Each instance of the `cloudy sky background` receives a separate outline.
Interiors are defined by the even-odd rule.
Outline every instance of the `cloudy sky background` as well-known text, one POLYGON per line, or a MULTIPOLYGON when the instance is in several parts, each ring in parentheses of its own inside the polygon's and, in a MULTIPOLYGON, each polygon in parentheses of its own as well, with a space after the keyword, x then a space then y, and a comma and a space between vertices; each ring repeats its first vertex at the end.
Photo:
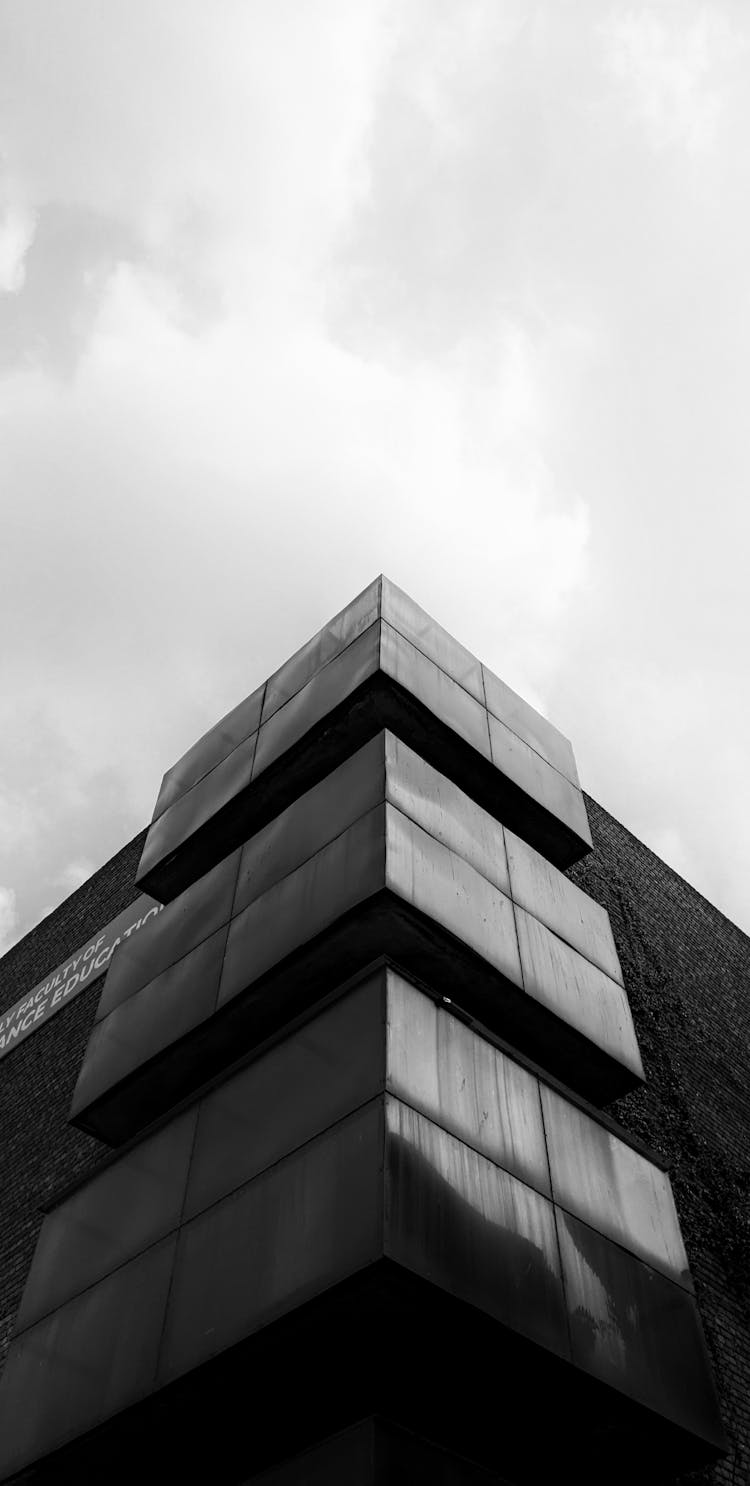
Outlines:
POLYGON ((750 16, 744 3, 452 0, 0 0, 0 950, 12 944, 148 821, 163 769, 379 571, 387 573, 572 738, 584 787, 736 922, 750 931, 747 641, 749 292, 750 16))

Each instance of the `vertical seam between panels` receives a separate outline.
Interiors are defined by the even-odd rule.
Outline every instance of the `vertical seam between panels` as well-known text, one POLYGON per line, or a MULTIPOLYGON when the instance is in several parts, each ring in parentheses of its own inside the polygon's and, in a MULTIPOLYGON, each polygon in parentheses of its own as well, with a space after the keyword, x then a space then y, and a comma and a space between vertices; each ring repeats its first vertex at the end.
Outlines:
POLYGON ((541 1119, 550 1180, 550 1187, 552 1211, 560 1274, 560 1281, 565 1313, 565 1326, 568 1343, 569 1360, 573 1363, 572 1331, 570 1321, 570 1312, 558 1223, 558 1209, 555 1194, 555 1189, 552 1177, 552 1170, 541 1089, 541 1081, 537 1079, 537 1086, 541 1119))
MULTIPOLYGON (((199 1100, 195 1106, 194 1125, 187 1164, 184 1191, 177 1224, 172 1231, 175 1235, 171 1267, 164 1307, 163 1317, 157 1349, 153 1375, 153 1392, 158 1391, 158 1379, 163 1357, 164 1342, 176 1272, 179 1237, 183 1224, 189 1182, 197 1135, 198 1121, 203 1100, 199 1100)), ((189 1110, 185 1113, 189 1117, 189 1110)))

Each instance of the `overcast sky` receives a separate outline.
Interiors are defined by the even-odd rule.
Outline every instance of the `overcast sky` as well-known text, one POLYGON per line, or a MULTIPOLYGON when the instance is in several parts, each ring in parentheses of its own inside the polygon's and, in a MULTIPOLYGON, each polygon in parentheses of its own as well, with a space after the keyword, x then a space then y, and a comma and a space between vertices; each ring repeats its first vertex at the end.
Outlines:
POLYGON ((734 920, 750 931, 748 620, 750 279, 750 12, 744 3, 459 0, 0 0, 0 948, 5 950, 149 820, 161 776, 189 744, 382 570, 572 738, 584 788, 734 920))

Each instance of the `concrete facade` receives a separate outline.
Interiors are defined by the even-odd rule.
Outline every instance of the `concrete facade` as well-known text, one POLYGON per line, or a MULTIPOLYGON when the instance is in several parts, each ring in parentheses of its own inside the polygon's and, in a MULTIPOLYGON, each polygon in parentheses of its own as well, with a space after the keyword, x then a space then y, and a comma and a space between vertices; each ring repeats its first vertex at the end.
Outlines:
MULTIPOLYGON (((497 975, 506 991, 506 1005, 519 1007, 499 1024, 500 1045, 508 1049, 513 1068, 517 1052, 521 1070, 528 1069, 529 1054, 541 1066, 544 1078, 553 1078, 542 1100, 557 1109, 560 1100, 572 1113, 562 1113, 546 1130, 548 1154, 554 1144, 554 1130, 573 1120, 577 1134, 568 1149, 579 1149, 589 1128, 607 1143, 608 1159, 637 1165, 640 1173, 645 1159, 652 1189, 660 1183, 663 1164, 671 1170, 675 1199, 719 1395, 724 1428, 729 1446, 727 1457, 706 1465, 697 1479, 731 1484, 743 1479, 748 1469, 748 1382, 750 1382, 750 1325, 745 1275, 748 1251, 747 1162, 749 1114, 745 1062, 747 1061, 747 1024, 749 1019, 746 988, 750 968, 750 941, 586 796, 577 804, 572 754, 556 752, 553 785, 558 794, 550 794, 544 775, 535 774, 519 784, 518 772, 498 804, 492 792, 490 774, 484 763, 479 771, 480 787, 474 791, 474 803, 461 798, 455 811, 451 802, 455 798, 457 776, 463 778, 465 743, 476 749, 476 740, 465 737, 477 714, 463 702, 463 694, 471 696, 471 670, 463 675, 460 724, 465 735, 453 754, 448 736, 436 744, 432 734, 426 747, 423 714, 403 709, 404 674, 399 679, 396 707, 389 699, 385 715, 378 713, 375 721, 394 728, 398 736, 389 756, 387 734, 376 733, 370 720, 367 724, 373 742, 363 744, 361 728, 353 742, 362 744, 358 751, 349 736, 343 749, 328 751, 322 778, 312 783, 303 760, 289 794, 278 793, 289 773, 279 772, 269 801, 255 817, 256 804, 249 792, 240 808, 241 824, 224 831, 220 853, 229 847, 250 854, 252 868, 247 871, 257 887, 259 870, 267 873, 268 891, 273 890, 274 872, 286 881, 297 865, 288 857, 289 842, 304 839, 308 830, 312 846, 325 851, 325 832, 320 836, 320 822, 331 820, 332 800, 349 799, 362 788, 365 806, 384 810, 385 879, 378 878, 372 891, 396 893, 399 903, 397 936, 393 940, 395 919, 388 921, 389 944, 396 944, 396 965, 403 965, 413 984, 433 986, 435 999, 422 1005, 418 995, 417 1019, 437 1014, 429 1006, 441 1005, 453 1061, 457 1057, 486 1063, 487 1057, 506 1059, 506 1054, 487 1052, 497 1041, 478 1040, 465 1021, 455 1021, 450 1005, 444 1006, 446 954, 455 957, 448 962, 453 979, 461 979, 461 1010, 468 997, 470 1010, 482 1026, 492 1020, 491 984, 478 970, 477 956, 497 958, 496 934, 491 945, 471 938, 471 926, 465 910, 459 922, 445 919, 445 910, 429 892, 419 897, 419 867, 413 854, 414 830, 423 831, 427 805, 438 813, 428 823, 431 841, 442 839, 428 862, 431 885, 439 868, 443 852, 454 851, 462 863, 473 857, 472 871, 493 871, 487 864, 495 850, 492 842, 503 818, 504 855, 511 861, 512 879, 491 884, 492 889, 511 905, 516 921, 522 923, 530 910, 524 905, 524 892, 533 891, 532 918, 556 911, 548 892, 545 907, 541 907, 547 862, 565 855, 573 863, 565 868, 565 880, 583 891, 579 899, 570 899, 568 889, 560 889, 570 915, 571 903, 579 904, 585 922, 581 929, 577 916, 578 949, 565 949, 567 957, 560 983, 564 990, 571 978, 587 993, 592 986, 596 993, 615 994, 621 970, 642 1060, 646 1083, 641 1082, 641 1066, 636 1052, 614 1048, 614 1054, 590 1051, 591 1026, 574 1028, 567 1045, 562 1031, 557 1037, 551 1017, 556 1015, 558 987, 541 989, 546 1002, 527 1016, 517 990, 530 985, 529 962, 518 973, 516 990, 513 989, 516 972, 507 957, 498 961, 497 975), (589 1116, 575 1092, 578 1051, 583 1052, 586 1043, 586 1059, 593 1059, 588 1072, 583 1073, 583 1092, 632 1134, 634 1146, 623 1145, 606 1121, 597 1125, 596 1112, 589 1116), (402 859, 405 849, 401 837, 392 841, 387 832, 388 809, 397 809, 401 819, 405 802, 412 819, 407 873, 402 885, 388 865, 390 851, 394 861, 402 859), (543 848, 540 856, 535 845, 519 840, 513 865, 513 841, 517 839, 508 822, 526 828, 518 791, 533 788, 535 796, 529 835, 543 848), (380 746, 376 739, 383 736, 384 789, 368 781, 380 746), (348 782, 345 790, 336 786, 326 795, 326 779, 333 778, 343 758, 348 782), (657 1158, 654 1163, 639 1154, 642 1142, 657 1158), (398 737, 417 748, 406 757, 398 737), (559 846, 556 844, 555 818, 563 820, 559 846), (607 938, 607 913, 614 938, 610 947, 607 938), (423 925, 426 916, 432 926, 425 941, 423 925), (284 826, 276 828, 285 811, 292 812, 284 826), (607 911, 603 919, 597 917, 595 904, 607 911), (623 1082, 631 1091, 616 1097, 623 1082), (453 771, 453 783, 438 767, 453 771), (312 805, 301 808, 299 799, 312 800, 312 805), (274 852, 281 851, 277 867, 273 866, 274 852), (593 838, 594 853, 584 854, 593 838), (554 1082, 563 1075, 564 1089, 554 1082), (361 755, 361 767, 350 762, 361 755), (351 773, 359 767, 358 784, 351 773), (583 894, 592 902, 587 911, 583 894), (494 804, 488 816, 484 804, 494 804), (483 842, 490 842, 483 859, 483 842), (382 807, 372 804, 382 797, 382 807), (484 804, 479 804, 475 795, 480 794, 484 804), (428 764, 423 753, 431 752, 428 764), (459 948, 467 940, 467 949, 459 948)), ((60 1189, 100 1169, 103 1159, 110 1159, 108 1146, 96 1137, 94 1131, 116 1146, 123 1140, 136 1140, 136 1151, 143 1145, 143 1127, 153 1117, 162 1120, 163 1129, 171 1130, 170 1110, 177 1098, 186 1101, 188 1119, 194 1092, 203 1087, 207 1076, 219 1090, 203 1098, 208 1100, 206 1121, 212 1120, 210 1100, 223 1098, 227 1085, 226 1065, 231 1061, 214 1032, 206 1039, 198 1022, 181 1031, 180 1048, 192 1047, 189 1063, 175 1061, 167 1040, 160 1034, 159 1046, 146 1045, 147 1066, 159 1068, 158 1078, 137 1084, 137 1096, 123 1099, 120 1090, 133 1088, 134 1071, 118 1063, 115 1067, 106 1053, 104 1070, 88 1074, 89 1085, 80 1081, 81 1067, 87 1059, 91 1070, 92 1049, 101 1035, 95 1028, 107 1025, 108 1017, 138 996, 143 981, 163 973, 158 954, 165 956, 168 970, 170 950, 149 949, 150 966, 142 973, 134 961, 138 957, 121 953, 114 979, 110 971, 102 994, 102 982, 85 991, 0 1062, 0 1116, 3 1130, 6 1168, 0 1217, 0 1246, 3 1254, 3 1270, 0 1278, 0 1359, 5 1355, 12 1326, 21 1332, 58 1302, 53 1262, 51 1299, 38 1299, 37 1313, 34 1312, 33 1278, 19 1319, 19 1307, 42 1221, 39 1209, 51 1202, 60 1206, 60 1189), (85 1131, 69 1123, 74 1094, 73 1113, 79 1125, 89 1126, 85 1131), (172 1090, 164 1098, 160 1092, 166 1085, 172 1090)), ((216 859, 217 836, 203 815, 198 822, 197 847, 194 811, 185 825, 184 809, 176 836, 154 845, 153 827, 147 843, 147 833, 140 835, 23 941, 0 964, 0 1012, 137 897, 143 887, 153 892, 166 887, 175 907, 164 909, 157 935, 152 935, 150 943, 165 945, 190 890, 190 880, 201 880, 201 870, 216 859), (186 867, 170 862, 175 845, 186 840, 186 867), (166 875, 162 883, 152 875, 162 860, 166 862, 166 875)), ((455 1436, 417 1445, 410 1429, 420 1431, 426 1405, 423 1399, 413 1416, 399 1416, 388 1421, 387 1410, 372 1410, 383 1418, 370 1426, 331 1416, 333 1444, 327 1447, 306 1438, 302 1430, 296 1465, 264 1467, 261 1457, 253 1461, 252 1479, 270 1481, 332 1480, 508 1480, 538 1478, 511 1448, 494 1453, 488 1440, 471 1460, 471 1432, 457 1428, 455 1436)), ((477 1167, 481 1160, 480 1134, 461 1127, 461 1111, 449 1106, 444 1090, 431 1110, 427 1093, 420 1094, 412 1082, 400 1086, 392 1068, 382 1085, 386 1099, 407 1097, 406 1107, 424 1112, 407 1116, 410 1121, 438 1117, 441 1149, 451 1141, 468 1139, 473 1163, 468 1192, 496 1179, 497 1166, 477 1167)), ((525 1333, 520 1352, 508 1354, 508 1365, 526 1369, 526 1377, 569 1388, 569 1367, 553 1366, 549 1356, 565 1347, 544 1330, 542 1353, 528 1351, 534 1328, 528 1320, 541 1291, 530 1292, 519 1311, 521 1330, 525 1333)), ((502 1276, 463 1298, 474 1308, 470 1313, 440 1310, 436 1334, 453 1337, 479 1347, 493 1332, 473 1333, 477 1307, 492 1316, 494 1303, 489 1291, 502 1289, 502 1276)), ((158 821, 205 778, 205 752, 196 770, 188 755, 187 769, 175 782, 174 771, 166 777, 154 820, 158 821)), ((670 1264, 680 1267, 679 1238, 662 1243, 660 1251, 640 1249, 640 1260, 648 1263, 648 1273, 658 1287, 659 1275, 669 1273, 670 1264)), ((328 974, 332 963, 338 974, 356 972, 356 956, 349 940, 337 939, 325 958, 324 973, 328 974)), ((576 1422, 576 1430, 586 1427, 586 1419, 599 1406, 600 1392, 589 1393, 578 1383, 566 1394, 566 1413, 580 1399, 581 1418, 576 1422)), ((543 1191, 544 1177, 535 1178, 520 1165, 518 1152, 498 1158, 496 1147, 487 1147, 491 1160, 531 1181, 532 1188, 543 1191)), ((396 1260, 412 1271, 423 1261, 420 1256, 405 1258, 404 1243, 414 1240, 408 1221, 391 1243, 396 1260)), ((676 1476, 670 1460, 670 1441, 658 1439, 659 1464, 652 1479, 668 1481, 676 1476)), ((257 707, 258 719, 250 716, 252 706, 240 714, 239 735, 262 731, 266 693, 257 707)), ((432 1293, 410 1296, 427 1333, 432 1324, 432 1293)), ((303 650, 287 669, 287 681, 292 673, 291 685, 298 685, 301 665, 303 685, 310 682, 310 667, 303 650)), ((580 1199, 562 1194, 567 1223, 590 1222, 590 1216, 575 1202, 580 1199)), ((622 1244, 638 1254, 639 1236, 631 1226, 620 1236, 613 1231, 619 1264, 622 1244)), ((389 989, 382 970, 380 986, 366 995, 387 997, 389 1008, 395 1007, 401 993, 395 983, 389 989)), ((287 1011, 275 1026, 264 1022, 262 1032, 284 1032, 283 1017, 299 1015, 301 1007, 290 991, 287 1011)), ((461 1248, 467 1219, 457 1210, 455 1235, 450 1240, 453 1251, 461 1248)), ((545 1329, 557 1303, 551 1290, 539 1309, 545 1329)), ((350 811, 351 826, 345 812, 336 829, 340 834, 359 828, 357 809, 350 811)), ((296 693, 282 690, 268 716, 269 723, 296 693)), ((417 1169, 406 1177, 404 1202, 422 1179, 417 1169)), ((652 1226, 663 1237, 670 1225, 666 1207, 652 1226)), ((376 955, 381 947, 380 928, 367 930, 374 935, 366 963, 376 955)), ((611 1203, 594 1220, 600 1233, 611 1220, 611 1203)), ((235 1018, 226 1034, 235 1038, 251 1025, 235 1018)), ((235 919, 252 910, 252 902, 235 898, 235 919)), ((513 694, 503 693, 495 705, 506 709, 506 727, 513 694)), ((684 1474, 685 1463, 696 1464, 676 1449, 677 1474, 684 1474)), ((466 892, 468 905, 479 890, 477 877, 467 877, 472 892, 466 892)), ((233 1465, 226 1479, 242 1480, 242 1462, 233 1465)), ((513 718, 520 731, 533 725, 533 717, 513 718)), ((553 1172, 554 1188, 562 1192, 563 1168, 553 1172)), ((483 1252, 479 1233, 470 1245, 471 1253, 483 1252)), ((434 690, 428 703, 440 720, 438 701, 434 690)), ((452 666, 467 654, 458 648, 449 657, 452 666)), ((487 1249, 486 1273, 491 1273, 495 1260, 487 1249)), ((503 1309, 501 1317, 506 1336, 510 1312, 503 1309)), ((359 917, 356 944, 361 945, 363 919, 359 917)), ((61 1464, 52 1479, 68 1479, 61 1464)), ((642 1469, 622 1479, 646 1479, 642 1469)), ((230 753, 237 748, 237 732, 230 735, 230 753)), ((79 1199, 62 1195, 62 1209, 79 1199)), ((257 1082, 262 1064, 254 1063, 252 1077, 257 1082)), ((312 921, 313 938, 322 931, 317 920, 312 921)), ((443 725, 455 728, 455 711, 443 725)), ((569 1028, 572 1009, 562 1007, 569 1028)), ((388 1012, 393 1025, 398 1023, 398 1011, 388 1012)), ((376 1096, 376 1083, 361 1087, 376 1096)), ((420 656, 430 647, 422 635, 420 656)), ((227 794, 222 795, 220 808, 227 812, 227 794)), ((115 1173, 128 1157, 115 1159, 115 1173)), ((239 790, 248 790, 248 783, 243 775, 239 790)), ((532 1077, 528 1072, 518 1072, 515 1079, 532 1077)), ((239 988, 245 997, 246 972, 239 988)), ((482 696, 492 695, 484 680, 482 696)), ((495 1064, 492 1076, 495 1086, 499 1076, 495 1064)), ((517 769, 517 762, 505 760, 507 767, 517 769)), ((200 1399, 200 1390, 190 1393, 193 1400, 200 1399)), ((240 962, 246 967, 246 951, 243 949, 240 962)), ((485 757, 492 764, 491 743, 485 757)), ((225 774, 224 755, 217 760, 225 774)), ((341 1104, 338 1119, 350 1105, 341 1104)), ((435 1281, 435 1254, 430 1274, 435 1281)), ((390 616, 403 624, 397 610, 390 616)), ((719 1439, 707 1423, 708 1435, 719 1439)), ((283 1056, 284 1036, 277 1057, 283 1056)), ((353 998, 337 1004, 345 1008, 353 998)), ((404 1033, 404 1047, 412 1033, 404 1033)), ((305 941, 298 952, 306 955, 305 941)), ((70 1303, 61 1290, 63 1305, 70 1303)), ((428 1439, 432 1438, 429 1428, 423 1428, 428 1439)), ((62 1266, 67 1273, 72 1259, 62 1266)), ((200 1355, 195 1353, 200 1376, 200 1355)), ((313 1126, 307 1131, 307 1138, 314 1134, 313 1126)), ((290 1136, 289 1151, 296 1147, 290 1136)), ((438 1199, 445 1211, 445 1197, 438 1199)), ((330 665, 330 641, 326 665, 330 665)), ((221 912, 216 923, 224 923, 221 912)), ((355 1107, 360 1096, 352 1096, 355 1107)), ((445 651, 437 657, 445 661, 445 651)))

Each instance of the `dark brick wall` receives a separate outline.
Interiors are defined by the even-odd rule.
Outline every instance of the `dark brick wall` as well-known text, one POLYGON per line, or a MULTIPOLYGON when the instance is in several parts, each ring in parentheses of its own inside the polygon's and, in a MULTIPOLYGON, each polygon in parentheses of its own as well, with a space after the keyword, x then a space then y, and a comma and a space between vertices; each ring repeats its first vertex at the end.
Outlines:
MULTIPOLYGON (((42 1217, 41 1207, 55 1190, 92 1168, 106 1147, 68 1125, 67 1119, 73 1091, 104 980, 99 979, 0 1060, 0 1149, 2 1156, 0 1183, 0 1370, 3 1364, 15 1316, 24 1287, 42 1217)), ((0 960, 0 1013, 8 1009, 140 895, 133 884, 146 832, 129 844, 0 960)))
MULTIPOLYGON (((570 876, 610 912, 648 1079, 646 1087, 614 1105, 612 1113, 668 1161, 732 1449, 727 1462, 689 1479, 719 1486, 744 1486, 750 1479, 750 1297, 747 1280, 750 1251, 750 940, 601 808, 587 798, 596 853, 571 870, 570 876)), ((0 1191, 0 1368, 27 1274, 41 1218, 40 1207, 57 1188, 92 1168, 105 1148, 67 1125, 68 1109, 101 987, 99 980, 0 1062, 0 1136, 3 1158, 0 1191)), ((0 961, 0 1011, 5 1010, 139 895, 132 883, 144 840, 142 833, 0 961)))
POLYGON ((613 1105, 611 1113, 667 1160, 731 1447, 728 1460, 689 1479, 724 1486, 744 1486, 750 1479, 750 1070, 750 939, 592 800, 586 798, 595 851, 568 874, 609 911, 648 1080, 645 1087, 613 1105))

